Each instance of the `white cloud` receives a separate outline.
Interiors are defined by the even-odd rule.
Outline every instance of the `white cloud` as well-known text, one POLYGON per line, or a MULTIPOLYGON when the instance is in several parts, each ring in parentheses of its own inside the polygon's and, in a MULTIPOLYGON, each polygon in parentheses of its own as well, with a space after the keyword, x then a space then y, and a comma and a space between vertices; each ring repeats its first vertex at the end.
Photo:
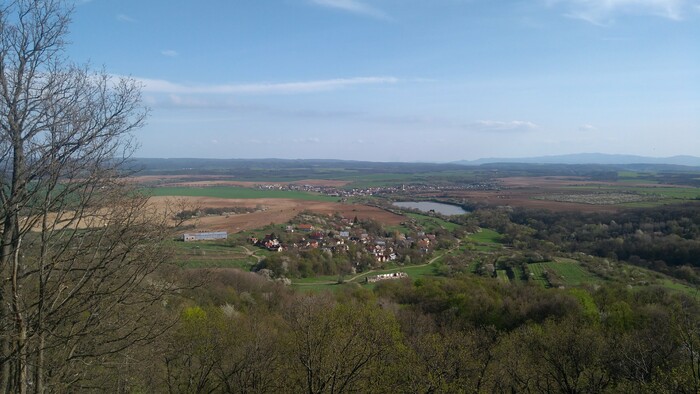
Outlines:
POLYGON ((122 22, 133 23, 137 22, 137 20, 133 18, 128 15, 124 14, 117 14, 116 17, 117 20, 122 22))
POLYGON ((522 121, 518 120, 508 121, 480 120, 475 123, 476 128, 482 131, 527 131, 536 129, 539 127, 535 123, 528 121, 522 121))
POLYGON ((174 50, 170 49, 164 49, 166 50, 161 50, 161 54, 164 56, 170 57, 174 57, 178 56, 178 52, 174 50))
POLYGON ((565 15, 574 18, 583 20, 594 24, 603 25, 613 22, 618 15, 653 15, 673 20, 681 20, 693 7, 697 7, 697 1, 693 0, 547 0, 548 5, 560 5, 567 8, 565 15))
POLYGON ((578 130, 581 132, 587 132, 596 131, 597 129, 598 128, 594 126, 589 124, 580 125, 578 130))
POLYGON ((308 81, 296 82, 268 83, 234 84, 202 85, 195 85, 181 84, 165 80, 141 78, 134 78, 145 86, 143 92, 154 93, 179 94, 294 94, 336 90, 361 85, 395 84, 399 82, 399 78, 391 77, 356 77, 354 78, 344 78, 308 81))
POLYGON ((357 0, 308 0, 313 4, 325 7, 337 9, 357 14, 373 17, 379 19, 391 20, 391 19, 387 14, 380 10, 367 4, 357 0))

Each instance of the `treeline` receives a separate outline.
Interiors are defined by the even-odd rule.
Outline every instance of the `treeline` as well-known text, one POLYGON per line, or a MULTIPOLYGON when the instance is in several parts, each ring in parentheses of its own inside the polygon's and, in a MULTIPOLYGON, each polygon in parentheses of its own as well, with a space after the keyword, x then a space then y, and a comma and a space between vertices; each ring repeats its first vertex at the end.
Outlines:
POLYGON ((550 212, 552 211, 516 209, 510 212, 487 210, 480 210, 475 217, 482 225, 491 226, 504 234, 504 240, 517 248, 541 251, 582 252, 591 255, 624 261, 672 275, 695 284, 700 283, 698 272, 700 265, 700 204, 687 204, 685 205, 667 206, 650 209, 639 209, 610 213, 550 212))
POLYGON ((133 355, 128 378, 119 378, 124 391, 188 393, 201 392, 500 392, 632 392, 639 393, 668 392, 695 393, 700 387, 698 353, 700 342, 700 306, 697 299, 652 287, 634 291, 621 287, 604 286, 596 289, 547 290, 525 285, 502 286, 496 282, 471 276, 437 279, 405 280, 380 283, 374 291, 348 286, 334 293, 301 294, 252 274, 233 271, 191 271, 186 274, 196 281, 213 274, 206 286, 185 294, 189 300, 182 304, 179 321, 168 334, 133 355))

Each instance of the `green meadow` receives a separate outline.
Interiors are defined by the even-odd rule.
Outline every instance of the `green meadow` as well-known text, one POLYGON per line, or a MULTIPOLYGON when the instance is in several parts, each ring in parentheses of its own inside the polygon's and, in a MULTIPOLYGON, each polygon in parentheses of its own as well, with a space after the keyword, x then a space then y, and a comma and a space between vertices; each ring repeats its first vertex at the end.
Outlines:
POLYGON ((334 202, 338 201, 338 197, 331 197, 319 194, 300 191, 278 190, 267 190, 226 186, 215 186, 213 187, 156 187, 147 189, 149 193, 155 196, 175 196, 208 197, 230 199, 249 199, 272 198, 278 198, 304 200, 334 202))

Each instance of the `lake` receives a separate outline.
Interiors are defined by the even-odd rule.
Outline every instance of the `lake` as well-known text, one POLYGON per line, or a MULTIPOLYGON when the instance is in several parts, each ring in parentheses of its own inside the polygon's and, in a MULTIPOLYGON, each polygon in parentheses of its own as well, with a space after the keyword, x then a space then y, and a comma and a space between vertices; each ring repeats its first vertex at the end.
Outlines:
POLYGON ((419 210, 423 212, 428 212, 433 211, 440 214, 448 216, 455 215, 459 215, 469 213, 459 206, 455 205, 440 203, 425 201, 419 202, 396 202, 392 205, 403 208, 415 209, 419 210))

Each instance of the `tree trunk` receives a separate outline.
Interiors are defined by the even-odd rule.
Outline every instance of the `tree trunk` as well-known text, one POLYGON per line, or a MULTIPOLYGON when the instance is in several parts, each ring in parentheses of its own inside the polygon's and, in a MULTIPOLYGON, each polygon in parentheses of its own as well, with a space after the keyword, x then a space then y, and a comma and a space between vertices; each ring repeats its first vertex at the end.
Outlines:
POLYGON ((25 320, 22 313, 23 308, 21 304, 17 279, 19 267, 19 256, 21 244, 21 238, 19 238, 16 247, 12 264, 12 302, 13 312, 15 316, 15 326, 17 338, 16 341, 16 347, 18 354, 16 363, 17 377, 17 388, 16 392, 20 394, 26 394, 27 388, 27 345, 26 340, 27 332, 25 320))

